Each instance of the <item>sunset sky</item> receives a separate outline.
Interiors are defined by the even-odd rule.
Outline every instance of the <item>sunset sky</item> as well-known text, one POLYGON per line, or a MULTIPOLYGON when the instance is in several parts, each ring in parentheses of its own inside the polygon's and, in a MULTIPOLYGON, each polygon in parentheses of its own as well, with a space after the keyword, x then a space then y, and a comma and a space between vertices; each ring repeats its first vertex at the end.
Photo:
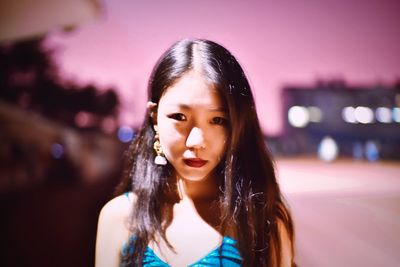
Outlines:
POLYGON ((103 0, 103 14, 99 19, 82 25, 71 33, 53 32, 50 37, 49 45, 60 48, 56 56, 60 65, 64 79, 78 81, 84 84, 93 82, 102 87, 114 86, 118 90, 122 101, 121 122, 135 127, 142 121, 145 108, 147 82, 152 68, 159 56, 176 40, 188 37, 205 38, 213 40, 225 46, 236 56, 244 68, 252 85, 262 126, 267 134, 278 134, 282 129, 280 90, 284 84, 301 84, 312 85, 317 80, 344 79, 348 84, 359 84, 372 85, 378 83, 390 84, 400 77, 400 1, 358 0, 297 1, 293 0, 273 1, 206 0, 198 1, 171 0, 165 1, 157 0, 103 0))

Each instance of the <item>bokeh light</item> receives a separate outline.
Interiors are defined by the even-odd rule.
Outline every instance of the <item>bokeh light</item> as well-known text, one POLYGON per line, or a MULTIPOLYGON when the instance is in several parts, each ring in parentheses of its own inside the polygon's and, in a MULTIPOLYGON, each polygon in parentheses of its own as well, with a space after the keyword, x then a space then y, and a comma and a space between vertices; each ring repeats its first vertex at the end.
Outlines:
POLYGON ((128 126, 121 126, 118 130, 118 131, 117 135, 120 141, 124 143, 130 142, 133 138, 134 136, 134 132, 132 128, 128 126))
POLYGON ((64 149, 62 145, 58 143, 54 143, 53 145, 52 143, 51 152, 52 156, 57 159, 61 158, 64 154, 64 149))
POLYGON ((321 160, 328 162, 332 161, 336 159, 339 153, 339 149, 337 144, 335 140, 331 137, 329 136, 325 136, 320 143, 318 150, 318 155, 321 160))
POLYGON ((299 128, 303 128, 307 126, 310 121, 310 115, 308 109, 304 107, 300 106, 294 106, 290 108, 288 112, 288 119, 290 124, 295 127, 299 128))
POLYGON ((372 109, 363 106, 359 106, 355 108, 354 113, 355 118, 357 122, 364 124, 372 123, 374 120, 374 115, 372 109))

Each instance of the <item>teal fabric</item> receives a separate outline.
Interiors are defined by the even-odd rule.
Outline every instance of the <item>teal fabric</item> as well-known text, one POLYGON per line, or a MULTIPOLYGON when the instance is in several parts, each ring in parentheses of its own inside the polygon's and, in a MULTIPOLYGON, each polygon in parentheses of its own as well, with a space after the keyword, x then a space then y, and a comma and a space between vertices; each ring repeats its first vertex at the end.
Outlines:
MULTIPOLYGON (((236 241, 229 237, 225 236, 222 241, 221 245, 217 248, 213 250, 201 259, 190 265, 187 267, 216 267, 220 266, 227 267, 237 267, 241 266, 242 259, 236 246, 236 241)), ((154 252, 151 248, 147 247, 144 256, 143 263, 143 267, 171 267, 171 266, 159 258, 154 252)), ((122 251, 122 255, 132 254, 134 249, 131 245, 127 245, 134 242, 128 242, 124 247, 122 251)), ((120 266, 124 266, 123 264, 120 266)))

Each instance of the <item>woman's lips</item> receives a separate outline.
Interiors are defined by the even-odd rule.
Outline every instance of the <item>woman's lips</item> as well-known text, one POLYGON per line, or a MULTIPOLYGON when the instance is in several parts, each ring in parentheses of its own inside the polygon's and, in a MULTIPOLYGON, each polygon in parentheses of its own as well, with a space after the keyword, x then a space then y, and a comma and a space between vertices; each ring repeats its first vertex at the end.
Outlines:
POLYGON ((207 163, 207 161, 199 158, 192 158, 190 159, 184 159, 185 164, 191 167, 199 168, 203 166, 207 163))

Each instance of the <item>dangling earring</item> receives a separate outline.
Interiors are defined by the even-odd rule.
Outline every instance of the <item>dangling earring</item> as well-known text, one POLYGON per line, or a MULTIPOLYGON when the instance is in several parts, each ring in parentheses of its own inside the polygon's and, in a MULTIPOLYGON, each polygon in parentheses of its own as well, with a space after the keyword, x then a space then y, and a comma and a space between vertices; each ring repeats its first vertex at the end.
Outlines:
POLYGON ((159 140, 158 131, 156 130, 155 140, 154 143, 153 147, 157 155, 156 156, 154 160, 154 163, 158 165, 166 165, 167 163, 167 161, 163 153, 161 145, 159 140))

